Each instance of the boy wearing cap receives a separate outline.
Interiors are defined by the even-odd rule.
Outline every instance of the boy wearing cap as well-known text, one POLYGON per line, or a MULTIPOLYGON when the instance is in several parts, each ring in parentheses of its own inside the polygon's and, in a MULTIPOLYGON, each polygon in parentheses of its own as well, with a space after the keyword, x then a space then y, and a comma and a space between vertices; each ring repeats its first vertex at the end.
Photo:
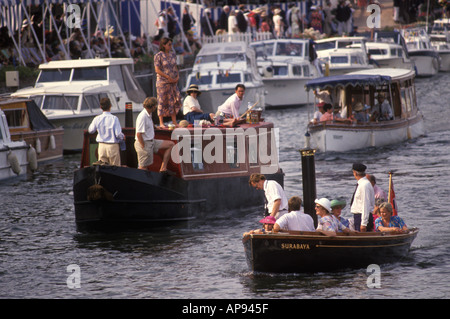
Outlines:
POLYGON ((351 206, 350 210, 354 217, 354 222, 355 230, 358 231, 364 232, 373 230, 373 217, 371 213, 374 209, 375 197, 374 190, 370 182, 366 177, 366 173, 365 172, 367 167, 363 164, 359 163, 354 163, 352 167, 353 175, 357 181, 357 187, 352 198, 351 206))

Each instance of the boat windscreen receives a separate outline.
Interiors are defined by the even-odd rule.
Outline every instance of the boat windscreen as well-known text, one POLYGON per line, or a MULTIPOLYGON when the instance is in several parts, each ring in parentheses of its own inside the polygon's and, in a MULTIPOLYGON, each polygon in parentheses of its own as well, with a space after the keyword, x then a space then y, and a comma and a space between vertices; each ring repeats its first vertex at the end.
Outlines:
POLYGON ((45 70, 41 70, 39 77, 37 81, 39 83, 50 82, 69 81, 70 77, 71 69, 43 69, 45 70))
POLYGON ((212 84, 212 75, 203 75, 205 76, 201 76, 193 77, 195 76, 190 77, 189 86, 193 84, 200 85, 212 84))
POLYGON ((75 68, 74 71, 73 77, 72 81, 82 81, 103 80, 107 80, 107 71, 106 67, 91 67, 87 68, 75 68))
POLYGON ((78 96, 72 96, 48 95, 44 97, 44 102, 42 108, 42 109, 47 110, 77 110, 78 102, 78 96))
POLYGON ((241 74, 239 73, 232 73, 228 74, 218 74, 216 80, 217 84, 230 83, 241 83, 241 74))
POLYGON ((348 57, 346 56, 331 56, 330 62, 333 64, 345 64, 349 63, 348 61, 348 57))

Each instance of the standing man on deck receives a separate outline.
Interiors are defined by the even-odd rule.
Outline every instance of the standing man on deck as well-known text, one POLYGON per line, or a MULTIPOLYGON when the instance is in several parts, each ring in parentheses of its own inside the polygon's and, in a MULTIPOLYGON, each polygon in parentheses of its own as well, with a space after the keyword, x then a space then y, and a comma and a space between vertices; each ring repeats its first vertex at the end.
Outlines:
POLYGON ((365 172, 367 167, 363 164, 359 163, 354 163, 352 167, 353 175, 357 181, 357 185, 351 201, 351 208, 350 210, 354 217, 354 222, 355 230, 358 231, 364 232, 373 230, 373 217, 371 213, 373 211, 375 202, 375 196, 373 187, 370 182, 366 177, 366 173, 365 172))
POLYGON ((117 116, 111 114, 111 103, 109 98, 105 97, 100 100, 100 106, 102 110, 102 114, 95 117, 89 126, 88 131, 91 134, 97 132, 96 140, 98 143, 98 158, 101 162, 116 166, 121 166, 120 157, 120 151, 119 142, 123 140, 124 138, 119 120, 117 116))
POLYGON ((259 190, 264 190, 266 201, 266 208, 268 211, 269 215, 275 217, 276 220, 288 212, 288 201, 283 189, 279 183, 273 180, 267 180, 263 174, 254 173, 250 177, 249 181, 249 185, 259 190))

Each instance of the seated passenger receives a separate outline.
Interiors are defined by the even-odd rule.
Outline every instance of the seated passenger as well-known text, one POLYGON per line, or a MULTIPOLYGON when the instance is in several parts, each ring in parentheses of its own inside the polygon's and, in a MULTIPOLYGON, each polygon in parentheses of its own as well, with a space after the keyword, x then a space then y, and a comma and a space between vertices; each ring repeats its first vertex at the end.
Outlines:
POLYGON ((389 103, 385 98, 385 97, 384 93, 379 92, 378 95, 377 100, 378 100, 372 110, 372 119, 374 120, 378 120, 382 121, 387 120, 392 120, 393 118, 393 114, 392 109, 389 103))
POLYGON ((310 215, 304 213, 301 205, 302 201, 299 196, 294 196, 289 199, 288 204, 289 213, 285 214, 278 219, 275 224, 273 228, 273 232, 276 233, 280 231, 315 231, 314 225, 314 221, 310 215))
POLYGON ((318 109, 315 113, 314 112, 313 119, 310 121, 314 124, 318 124, 316 123, 320 122, 321 117, 324 113, 324 103, 320 103, 316 105, 318 109))
POLYGON ((367 119, 363 104, 360 102, 358 102, 353 108, 354 113, 355 111, 354 118, 357 122, 358 123, 366 123, 367 121, 367 119))
POLYGON ((402 218, 398 216, 392 216, 393 210, 391 203, 384 202, 379 206, 380 210, 381 217, 376 219, 375 224, 376 231, 384 232, 387 231, 392 231, 400 233, 408 232, 408 229, 402 218))
POLYGON ((341 200, 333 199, 330 204, 331 208, 331 212, 333 216, 337 218, 342 224, 348 228, 349 228, 349 222, 346 218, 342 217, 341 218, 341 213, 342 209, 346 206, 346 202, 343 200, 341 200))
POLYGON ((202 93, 198 89, 198 85, 192 84, 187 91, 187 95, 183 103, 183 113, 186 119, 190 124, 194 124, 194 120, 207 120, 211 121, 214 117, 214 113, 210 113, 208 114, 203 112, 197 99, 197 98, 202 93))
POLYGON ((333 119, 333 112, 332 108, 333 108, 331 104, 325 104, 323 107, 324 112, 322 116, 320 118, 320 122, 332 121, 333 119))
POLYGON ((349 229, 331 215, 331 203, 327 198, 315 199, 316 206, 315 207, 316 213, 320 218, 316 231, 325 235, 330 236, 336 236, 336 232, 349 232, 349 229))
POLYGON ((244 237, 251 234, 260 234, 271 233, 273 228, 276 221, 274 217, 272 216, 268 216, 258 221, 261 223, 263 223, 263 228, 261 229, 252 230, 243 234, 243 238, 244 237))

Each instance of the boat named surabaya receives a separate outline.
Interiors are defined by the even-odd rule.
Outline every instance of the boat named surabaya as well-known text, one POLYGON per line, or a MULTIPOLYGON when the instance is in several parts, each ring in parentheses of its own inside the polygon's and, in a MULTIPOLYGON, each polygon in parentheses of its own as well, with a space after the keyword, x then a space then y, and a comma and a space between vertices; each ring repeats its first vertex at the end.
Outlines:
POLYGON ((328 121, 309 122, 307 129, 311 137, 311 146, 321 152, 333 151, 342 152, 370 147, 379 147, 398 143, 422 136, 425 132, 422 115, 418 107, 414 82, 415 74, 414 70, 383 68, 354 72, 345 75, 324 77, 309 81, 305 86, 307 91, 325 91, 329 93, 334 114, 333 119, 328 121), (382 118, 377 110, 377 106, 379 102, 379 95, 384 97, 384 103, 388 103, 391 110, 390 119, 382 118))
MULTIPOLYGON (((242 240, 247 263, 250 270, 254 272, 283 273, 305 273, 341 271, 347 269, 354 269, 365 268, 373 264, 379 265, 398 261, 407 255, 413 241, 419 232, 419 228, 409 228, 398 232, 336 232, 335 236, 325 235, 321 232, 307 231, 255 232, 245 232, 242 240)), ((300 151, 302 156, 303 207, 305 214, 309 214, 313 218, 316 229, 318 224, 315 209, 316 188, 315 169, 315 149, 306 148, 300 151)))
POLYGON ((172 174, 158 172, 165 152, 155 154, 153 164, 146 170, 138 169, 136 152, 134 148, 135 129, 131 127, 122 128, 127 140, 127 146, 122 155, 122 166, 97 165, 95 136, 85 132, 81 166, 74 174, 73 188, 76 223, 80 231, 103 228, 148 228, 198 219, 208 219, 231 214, 242 214, 262 208, 264 201, 263 194, 249 186, 248 181, 251 173, 262 173, 282 184, 284 175, 279 166, 274 127, 272 123, 261 122, 249 124, 245 123, 233 128, 219 126, 178 128, 174 130, 155 128, 155 139, 172 140, 175 144, 168 167, 172 174))

